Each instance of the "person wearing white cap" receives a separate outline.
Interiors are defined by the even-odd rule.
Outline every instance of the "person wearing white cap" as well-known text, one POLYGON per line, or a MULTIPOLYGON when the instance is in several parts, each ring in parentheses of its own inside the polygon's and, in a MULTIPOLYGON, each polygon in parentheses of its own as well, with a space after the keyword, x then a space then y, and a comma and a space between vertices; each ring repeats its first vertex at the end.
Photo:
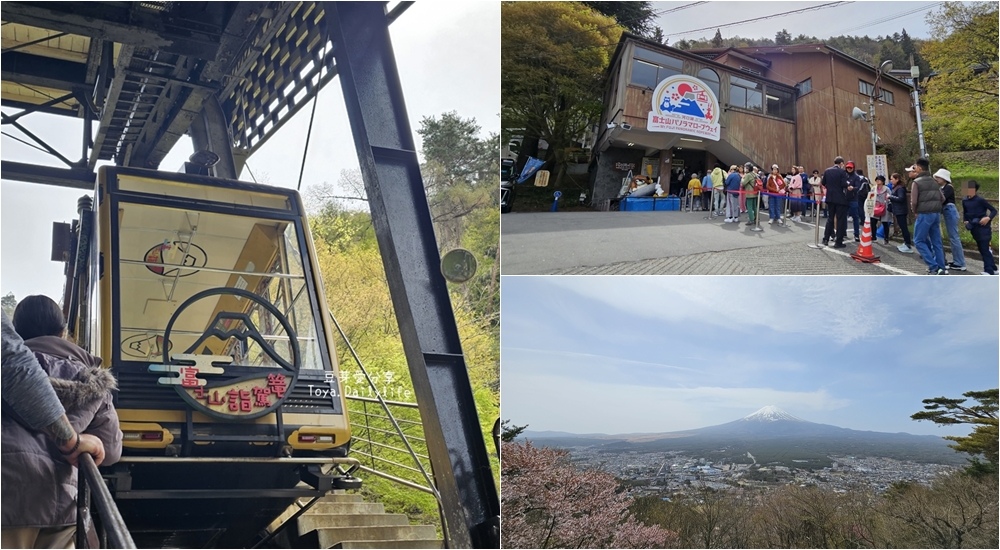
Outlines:
POLYGON ((966 265, 958 228, 959 216, 955 201, 955 192, 951 180, 951 175, 949 170, 942 168, 932 175, 941 187, 944 198, 942 213, 950 243, 953 260, 947 264, 948 269, 966 271, 966 265))
POLYGON ((928 173, 929 169, 929 161, 925 158, 919 158, 915 163, 906 169, 912 180, 910 195, 910 202, 911 210, 916 213, 913 238, 914 243, 921 257, 928 267, 928 274, 937 275, 946 275, 947 271, 940 231, 940 216, 944 199, 940 187, 928 173))

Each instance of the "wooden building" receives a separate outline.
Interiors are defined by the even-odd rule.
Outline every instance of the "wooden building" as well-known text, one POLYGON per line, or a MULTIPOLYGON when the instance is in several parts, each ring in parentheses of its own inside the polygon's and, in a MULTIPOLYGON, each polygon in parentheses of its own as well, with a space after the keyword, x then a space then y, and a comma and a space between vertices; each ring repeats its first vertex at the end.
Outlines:
MULTIPOLYGON (((875 68, 824 44, 805 44, 785 46, 680 50, 624 33, 609 66, 600 131, 593 150, 591 181, 593 201, 616 198, 627 172, 661 177, 661 184, 666 190, 671 168, 702 174, 715 167, 749 162, 766 169, 777 163, 784 174, 793 165, 803 165, 808 172, 828 168, 837 154, 865 166, 866 155, 872 154, 870 122, 851 117, 855 107, 867 114, 879 71, 875 68), (696 102, 702 109, 693 108, 694 116, 681 116, 690 128, 700 119, 719 125, 718 134, 665 131, 666 126, 651 122, 696 102), (671 104, 669 97, 678 98, 676 82, 691 83, 685 90, 690 101, 671 104), (713 104, 718 106, 718 113, 710 113, 713 104)), ((876 132, 881 143, 894 141, 917 128, 911 101, 912 86, 883 72, 878 80, 878 95, 875 106, 876 132)))

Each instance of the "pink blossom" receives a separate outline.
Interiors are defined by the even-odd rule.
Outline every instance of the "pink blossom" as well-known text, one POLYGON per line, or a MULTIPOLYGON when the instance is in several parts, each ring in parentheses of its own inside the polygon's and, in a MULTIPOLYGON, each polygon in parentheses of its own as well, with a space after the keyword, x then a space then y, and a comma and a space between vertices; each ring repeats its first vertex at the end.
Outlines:
POLYGON ((501 489, 502 547, 507 548, 660 548, 676 541, 676 534, 657 526, 644 525, 631 516, 628 509, 632 499, 619 490, 619 483, 612 474, 593 470, 578 470, 571 464, 567 451, 533 447, 530 443, 505 443, 501 450, 501 489))

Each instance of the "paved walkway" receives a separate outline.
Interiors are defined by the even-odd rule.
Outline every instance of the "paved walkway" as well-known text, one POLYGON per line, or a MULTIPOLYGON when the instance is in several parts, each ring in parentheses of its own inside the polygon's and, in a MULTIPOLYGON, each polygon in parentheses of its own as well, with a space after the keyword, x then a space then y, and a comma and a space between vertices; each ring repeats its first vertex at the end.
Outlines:
MULTIPOLYGON (((874 253, 882 258, 879 264, 858 263, 849 256, 858 247, 853 241, 853 227, 849 221, 847 249, 814 249, 807 246, 814 242, 814 226, 808 217, 801 223, 786 222, 786 227, 767 224, 767 212, 763 212, 761 231, 755 232, 745 225, 746 215, 739 224, 725 224, 722 217, 706 220, 706 212, 592 212, 510 213, 501 215, 501 271, 503 275, 550 274, 592 274, 615 275, 650 274, 697 275, 717 274, 738 275, 857 275, 926 274, 926 267, 917 253, 903 254, 896 249, 898 238, 889 245, 873 244, 874 253)), ((967 258, 968 272, 951 272, 955 275, 980 274, 983 262, 967 258)), ((821 235, 826 220, 821 218, 821 235)))

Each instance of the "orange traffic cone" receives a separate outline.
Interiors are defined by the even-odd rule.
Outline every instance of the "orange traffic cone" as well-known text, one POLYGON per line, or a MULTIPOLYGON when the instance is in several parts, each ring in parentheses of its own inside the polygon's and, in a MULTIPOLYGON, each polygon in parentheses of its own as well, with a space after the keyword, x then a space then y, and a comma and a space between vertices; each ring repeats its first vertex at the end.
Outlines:
POLYGON ((873 254, 872 247, 872 235, 870 221, 866 218, 861 235, 861 241, 856 253, 850 256, 857 261, 867 263, 876 263, 880 262, 880 257, 873 254))

